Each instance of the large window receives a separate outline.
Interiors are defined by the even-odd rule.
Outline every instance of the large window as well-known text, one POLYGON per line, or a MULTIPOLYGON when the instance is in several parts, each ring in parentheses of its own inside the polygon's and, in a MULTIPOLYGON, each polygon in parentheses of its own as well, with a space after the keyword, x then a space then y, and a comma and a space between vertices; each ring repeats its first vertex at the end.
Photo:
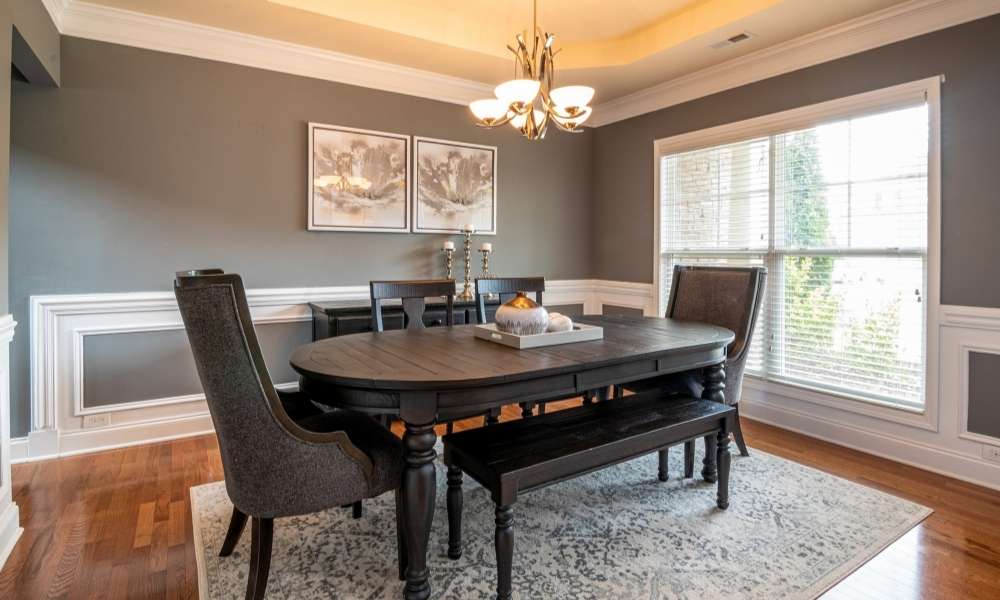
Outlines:
POLYGON ((698 136, 689 134, 680 146, 658 145, 659 191, 659 274, 661 307, 668 298, 672 268, 676 264, 765 265, 768 269, 767 294, 747 370, 758 377, 915 411, 924 408, 927 322, 929 191, 929 108, 922 96, 867 108, 789 129, 777 124, 772 130, 709 146, 698 145, 698 136))

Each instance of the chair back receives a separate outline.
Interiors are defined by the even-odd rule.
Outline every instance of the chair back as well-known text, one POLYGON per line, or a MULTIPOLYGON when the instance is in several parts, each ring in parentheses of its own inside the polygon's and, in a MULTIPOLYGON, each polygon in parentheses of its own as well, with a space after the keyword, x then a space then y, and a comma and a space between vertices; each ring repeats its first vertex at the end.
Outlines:
POLYGON ((455 281, 451 279, 440 280, 390 281, 370 281, 370 293, 372 312, 372 329, 377 332, 384 331, 382 311, 382 299, 401 299, 404 313, 404 329, 424 329, 423 317, 425 310, 425 298, 446 296, 446 325, 450 326, 454 325, 454 311, 455 281))
POLYGON ((267 510, 274 480, 269 474, 282 468, 282 451, 291 438, 288 431, 296 427, 283 410, 266 367, 252 322, 243 284, 239 275, 225 273, 218 269, 176 272, 174 290, 219 442, 228 493, 235 504, 250 515, 267 510))
POLYGON ((743 371, 763 298, 766 278, 766 268, 758 267, 694 266, 676 265, 674 269, 669 301, 666 316, 677 320, 702 322, 731 329, 735 334, 735 338, 728 348, 726 365, 727 379, 725 394, 728 403, 735 404, 739 401, 743 371))
POLYGON ((535 292, 535 300, 539 305, 543 305, 543 293, 545 289, 545 277, 517 277, 515 278, 493 278, 475 279, 475 294, 477 322, 481 324, 487 324, 487 315, 485 307, 486 297, 490 294, 496 294, 502 304, 515 297, 518 292, 535 292))

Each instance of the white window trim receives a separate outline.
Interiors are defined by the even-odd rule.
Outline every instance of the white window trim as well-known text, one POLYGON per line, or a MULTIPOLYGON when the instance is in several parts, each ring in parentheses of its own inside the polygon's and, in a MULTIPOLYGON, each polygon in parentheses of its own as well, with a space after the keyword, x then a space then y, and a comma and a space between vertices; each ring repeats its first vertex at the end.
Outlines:
POLYGON ((938 316, 940 304, 940 229, 941 205, 940 84, 945 80, 942 75, 851 96, 657 140, 653 144, 653 230, 653 282, 657 314, 664 314, 666 308, 661 301, 660 176, 659 157, 818 125, 839 119, 877 112, 912 101, 927 101, 929 133, 928 158, 928 206, 926 328, 925 403, 923 410, 918 412, 905 407, 891 406, 789 383, 779 383, 748 376, 744 383, 750 388, 811 403, 932 431, 939 431, 939 333, 938 316))

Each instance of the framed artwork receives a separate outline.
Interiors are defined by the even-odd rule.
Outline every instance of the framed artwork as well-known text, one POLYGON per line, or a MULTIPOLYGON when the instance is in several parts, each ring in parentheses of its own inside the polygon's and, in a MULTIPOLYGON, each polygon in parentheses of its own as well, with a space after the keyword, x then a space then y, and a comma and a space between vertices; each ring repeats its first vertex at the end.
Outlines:
POLYGON ((413 212, 414 232, 460 234, 465 224, 474 224, 477 234, 495 235, 497 230, 497 147, 419 137, 414 137, 416 184, 413 212))
POLYGON ((408 136, 376 131, 356 129, 309 122, 308 229, 325 231, 388 232, 407 233, 410 229, 410 144, 408 136))

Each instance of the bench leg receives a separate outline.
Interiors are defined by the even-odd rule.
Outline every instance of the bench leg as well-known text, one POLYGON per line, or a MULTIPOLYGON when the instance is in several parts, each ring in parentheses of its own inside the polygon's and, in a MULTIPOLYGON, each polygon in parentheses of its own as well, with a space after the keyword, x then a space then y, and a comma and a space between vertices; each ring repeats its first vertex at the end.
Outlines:
POLYGON ((500 414, 501 410, 499 408, 495 409, 491 409, 487 414, 485 421, 485 426, 490 426, 498 424, 500 421, 500 414))
POLYGON ((522 402, 524 403, 520 403, 521 413, 521 418, 528 418, 533 416, 533 404, 526 402, 522 402))
POLYGON ((695 440, 691 440, 684 443, 684 478, 692 478, 694 475, 694 464, 695 440))
POLYGON ((448 557, 453 560, 459 559, 462 554, 462 519, 463 501, 462 482, 463 476, 460 468, 449 465, 447 473, 447 506, 449 530, 448 547, 448 557))
POLYGON ((512 570, 514 535, 513 528, 513 512, 511 506, 497 506, 495 512, 495 548, 497 563, 497 600, 512 600, 512 570))
POLYGON ((668 481, 669 477, 669 449, 663 449, 658 452, 658 477, 659 481, 664 482, 668 481))
POLYGON ((362 518, 363 514, 363 510, 362 501, 358 500, 352 504, 352 516, 354 519, 358 519, 362 518))
POLYGON ((731 455, 729 449, 729 434, 725 431, 720 431, 717 436, 717 448, 718 480, 717 505, 719 509, 726 509, 729 505, 729 480, 731 459, 731 455))
POLYGON ((717 481, 717 467, 716 463, 717 445, 717 436, 715 434, 704 437, 705 445, 705 456, 703 460, 703 467, 701 472, 703 479, 707 482, 713 483, 717 481))

